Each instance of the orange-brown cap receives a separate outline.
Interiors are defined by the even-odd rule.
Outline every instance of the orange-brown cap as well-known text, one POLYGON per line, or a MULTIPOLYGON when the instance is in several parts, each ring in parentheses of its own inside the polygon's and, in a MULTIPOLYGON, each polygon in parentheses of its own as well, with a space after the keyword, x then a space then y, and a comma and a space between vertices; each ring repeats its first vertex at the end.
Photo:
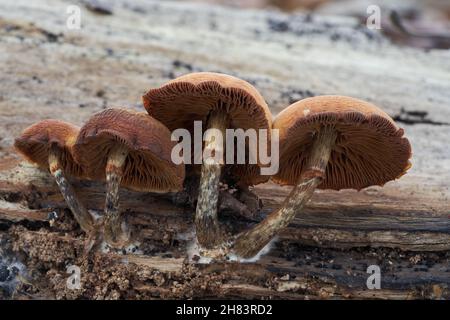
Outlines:
POLYGON ((124 186, 137 191, 158 192, 169 192, 181 190, 184 178, 184 165, 175 165, 171 159, 171 152, 175 143, 171 141, 171 134, 165 126, 145 113, 122 109, 107 109, 92 116, 81 129, 74 147, 74 155, 77 161, 85 166, 91 179, 104 180, 107 161, 111 149, 119 144, 128 149, 128 155, 125 161, 121 183, 124 186))
POLYGON ((16 139, 14 145, 16 150, 21 154, 29 161, 36 164, 40 167, 45 169, 49 169, 49 154, 52 146, 56 146, 60 151, 59 156, 59 160, 66 174, 78 177, 84 177, 84 169, 74 159, 72 154, 75 141, 79 132, 79 127, 63 121, 58 120, 48 119, 39 122, 25 129, 19 138, 16 139))
POLYGON ((364 101, 344 96, 319 96, 299 101, 289 106, 278 115, 274 121, 273 129, 279 129, 280 145, 280 170, 273 180, 281 184, 295 184, 298 180, 310 154, 314 135, 324 126, 333 126, 337 132, 336 143, 332 150, 329 162, 327 166, 325 178, 319 188, 339 190, 349 188, 358 190, 373 185, 382 185, 403 175, 410 167, 411 147, 407 138, 403 137, 404 131, 383 111, 374 105, 364 101))
MULTIPOLYGON (((148 113, 163 123, 171 130, 182 128, 193 131, 194 121, 203 121, 203 130, 206 130, 205 123, 209 114, 213 111, 221 109, 228 114, 231 122, 228 128, 241 129, 246 130, 251 128, 256 130, 261 129, 267 129, 269 142, 272 122, 272 115, 263 97, 252 85, 245 81, 235 77, 219 73, 202 72, 185 75, 171 81, 159 88, 149 90, 143 97, 144 106, 148 113)), ((261 179, 257 165, 241 166, 238 170, 242 180, 247 180, 251 185, 261 179)), ((267 181, 268 177, 263 176, 263 180, 267 181)))

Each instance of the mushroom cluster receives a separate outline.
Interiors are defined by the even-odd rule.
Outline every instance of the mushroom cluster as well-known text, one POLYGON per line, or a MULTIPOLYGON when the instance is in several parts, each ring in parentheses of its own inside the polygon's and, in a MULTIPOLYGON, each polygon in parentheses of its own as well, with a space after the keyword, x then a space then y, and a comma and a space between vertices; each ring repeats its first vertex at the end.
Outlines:
POLYGON ((316 189, 360 189, 374 185, 382 185, 403 175, 410 168, 411 147, 403 132, 387 114, 374 105, 357 99, 341 96, 319 96, 298 101, 285 109, 274 119, 263 97, 252 85, 243 80, 223 74, 203 72, 190 74, 174 79, 161 87, 149 90, 142 98, 146 112, 138 112, 126 109, 106 109, 92 116, 81 128, 58 120, 44 120, 27 128, 15 142, 15 147, 24 157, 52 174, 76 220, 91 240, 89 246, 102 237, 112 247, 123 248, 135 238, 134 231, 120 208, 119 195, 120 186, 141 192, 169 193, 186 189, 186 176, 198 176, 194 220, 196 239, 199 246, 206 249, 224 249, 224 256, 232 254, 242 258, 254 257, 299 214, 316 189), (221 182, 234 181, 237 188, 245 192, 250 186, 269 181, 294 186, 281 208, 269 214, 260 222, 236 235, 228 235, 218 221, 218 208, 221 182), (218 155, 223 161, 226 141, 218 139, 218 134, 225 138, 227 129, 262 130, 266 136, 256 136, 267 144, 276 130, 279 146, 278 172, 271 176, 261 174, 262 165, 259 150, 246 141, 244 144, 248 155, 244 163, 204 160, 202 154, 218 155), (84 206, 69 183, 68 177, 106 181, 106 197, 103 217, 97 219, 84 206), (177 163, 172 159, 176 142, 172 133, 181 129, 194 135, 196 121, 207 129, 199 146, 194 144, 194 152, 184 156, 185 162, 177 163), (249 158, 257 159, 252 163, 249 158))
POLYGON ((184 178, 184 166, 174 164, 171 160, 171 151, 174 145, 170 132, 164 125, 144 112, 136 112, 131 110, 110 108, 93 115, 81 128, 58 120, 44 120, 27 128, 15 142, 15 149, 29 161, 44 169, 49 169, 56 181, 64 198, 80 226, 88 235, 87 251, 102 238, 112 247, 123 248, 132 242, 132 232, 119 206, 119 186, 121 185, 136 191, 162 193, 178 191, 182 189, 184 178), (67 179, 66 176, 83 179, 102 181, 106 180, 106 197, 103 216, 97 221, 80 201, 67 179))

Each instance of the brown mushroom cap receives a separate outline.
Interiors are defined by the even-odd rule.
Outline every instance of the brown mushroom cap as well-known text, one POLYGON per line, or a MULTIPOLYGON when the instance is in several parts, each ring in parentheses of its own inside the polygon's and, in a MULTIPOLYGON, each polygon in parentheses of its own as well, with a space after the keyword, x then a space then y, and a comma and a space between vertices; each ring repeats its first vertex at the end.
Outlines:
POLYGON ((319 187, 321 189, 333 189, 337 190, 350 188, 359 190, 372 185, 382 185, 403 175, 410 167, 411 147, 407 138, 403 137, 404 131, 383 111, 374 105, 354 98, 339 96, 320 96, 302 100, 290 105, 277 116, 273 124, 273 129, 279 129, 280 145, 280 170, 273 180, 281 184, 295 184, 305 166, 310 154, 314 135, 324 126, 333 126, 337 133, 336 143, 332 150, 329 162, 327 166, 325 179, 319 187))
POLYGON ((15 140, 14 146, 18 152, 24 156, 28 161, 36 164, 43 169, 49 169, 49 155, 51 146, 56 145, 60 150, 60 159, 61 165, 64 169, 65 173, 77 177, 84 177, 84 170, 74 159, 72 154, 75 141, 79 132, 80 128, 76 126, 66 122, 58 120, 48 119, 37 123, 25 129, 19 138, 15 140))
POLYGON ((124 165, 121 185, 137 191, 156 192, 169 192, 181 190, 184 178, 184 165, 175 165, 171 159, 171 152, 175 143, 171 141, 171 135, 168 129, 158 121, 150 117, 147 113, 121 109, 107 109, 92 116, 81 129, 74 147, 74 155, 77 161, 85 166, 91 179, 104 180, 107 161, 112 148, 120 144, 127 148, 129 152, 124 165))
MULTIPOLYGON (((183 128, 193 132, 194 121, 203 121, 203 130, 206 130, 205 123, 210 112, 221 109, 229 115, 231 122, 228 128, 255 129, 267 129, 270 137, 272 115, 264 99, 252 85, 245 81, 232 76, 217 73, 202 72, 185 75, 171 81, 159 88, 149 90, 143 97, 144 106, 148 113, 163 123, 171 130, 183 128)), ((258 165, 236 165, 236 175, 250 184, 268 180, 268 176, 260 176, 258 165)))

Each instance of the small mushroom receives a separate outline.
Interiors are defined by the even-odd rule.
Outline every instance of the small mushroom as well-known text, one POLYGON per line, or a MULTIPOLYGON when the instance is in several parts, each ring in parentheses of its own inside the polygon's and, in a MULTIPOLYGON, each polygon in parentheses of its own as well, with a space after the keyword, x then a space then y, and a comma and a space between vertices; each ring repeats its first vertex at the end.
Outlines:
POLYGON ((280 113, 273 122, 273 129, 279 129, 280 155, 279 171, 273 179, 277 183, 295 186, 280 209, 270 214, 261 223, 237 236, 233 249, 237 255, 246 258, 253 257, 282 229, 286 227, 309 200, 316 188, 337 190, 350 188, 359 190, 372 185, 383 185, 387 182, 401 177, 410 168, 411 146, 404 133, 386 113, 374 105, 354 98, 339 96, 321 96, 302 100, 291 105, 280 113))
MULTIPOLYGON (((224 141, 226 136, 225 129, 267 129, 269 142, 272 116, 264 99, 252 85, 245 81, 225 74, 202 72, 185 75, 171 81, 159 88, 149 90, 143 97, 143 102, 148 113, 163 123, 171 130, 182 128, 194 133, 194 121, 202 121, 202 125, 207 129, 216 129, 221 133, 224 141)), ((223 241, 217 215, 219 192, 219 182, 223 165, 219 163, 204 161, 202 165, 199 192, 195 216, 195 223, 198 242, 205 248, 212 248, 219 244, 223 241)), ((233 173, 240 178, 241 183, 251 185, 268 180, 268 176, 260 176, 258 164, 251 164, 247 163, 233 165, 233 173)), ((211 137, 207 137, 203 148, 209 150, 211 154, 219 153, 224 156, 223 143, 218 143, 218 139, 211 137)))
POLYGON ((66 202, 80 226, 85 232, 90 233, 94 230, 95 222, 91 215, 78 198, 70 183, 69 183, 65 175, 80 178, 86 178, 86 173, 83 167, 76 162, 73 157, 73 146, 79 132, 79 127, 63 121, 49 119, 37 123, 24 130, 20 137, 15 140, 15 148, 20 153, 29 161, 36 164, 40 167, 50 171, 54 178, 66 202))
POLYGON ((90 178, 98 180, 106 180, 106 194, 104 228, 104 235, 106 242, 115 247, 123 247, 131 241, 131 231, 123 219, 119 206, 119 185, 138 191, 162 193, 177 191, 182 188, 184 177, 184 166, 174 164, 171 160, 171 151, 174 145, 170 138, 170 132, 165 126, 145 113, 122 109, 107 109, 92 116, 81 129, 74 147, 74 155, 78 162, 87 167, 90 178))

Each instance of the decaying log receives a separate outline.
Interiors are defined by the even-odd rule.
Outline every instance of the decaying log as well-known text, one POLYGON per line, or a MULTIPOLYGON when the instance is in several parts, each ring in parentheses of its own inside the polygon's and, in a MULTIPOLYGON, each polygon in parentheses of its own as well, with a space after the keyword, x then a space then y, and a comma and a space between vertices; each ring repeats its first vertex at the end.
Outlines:
MULTIPOLYGON (((447 203, 435 204, 430 208, 431 203, 426 201, 418 194, 393 195, 376 188, 374 192, 366 190, 359 193, 351 191, 329 192, 317 191, 308 206, 280 236, 281 239, 292 240, 301 244, 337 248, 363 247, 367 246, 396 248, 413 251, 441 251, 450 250, 450 221, 447 203)), ((1 191, 5 194, 20 193, 24 199, 33 199, 27 204, 0 201, 0 217, 13 221, 27 220, 47 221, 49 212, 41 209, 33 210, 26 207, 45 208, 65 208, 66 205, 53 180, 41 171, 23 162, 6 171, 0 171, 3 186, 1 191)), ((129 211, 128 218, 131 223, 142 227, 141 233, 146 237, 154 238, 169 231, 172 236, 188 233, 192 228, 192 208, 178 206, 169 201, 171 197, 134 192, 123 189, 120 196, 122 200, 121 206, 129 211), (163 220, 166 229, 160 228, 163 220)), ((75 181, 74 186, 83 202, 91 209, 101 212, 104 202, 105 186, 99 182, 75 181)), ((259 220, 266 214, 277 208, 288 194, 288 188, 281 188, 272 183, 255 187, 256 192, 265 204, 259 220)))
MULTIPOLYGON (((417 210, 395 208, 396 199, 380 208, 370 205, 377 202, 377 196, 359 194, 355 203, 338 204, 343 199, 327 192, 319 192, 302 215, 281 235, 271 251, 254 264, 225 263, 199 266, 200 274, 230 274, 241 279, 236 283, 222 283, 211 291, 207 290, 200 295, 206 297, 220 296, 228 298, 244 296, 258 298, 268 297, 288 299, 309 298, 418 298, 424 293, 418 289, 431 284, 443 286, 444 290, 450 283, 448 259, 449 245, 448 216, 436 210, 431 214, 416 204, 417 210), (361 289, 367 276, 365 271, 370 264, 369 259, 374 264, 384 263, 387 274, 383 281, 384 291, 370 293, 361 289), (276 280, 270 288, 241 281, 251 279, 257 283, 275 275, 293 277, 296 281, 276 280), (379 252, 375 249, 367 256, 366 246, 407 250, 407 252, 396 251, 392 258, 380 248, 381 256, 387 255, 387 261, 381 260, 379 252), (324 257, 318 249, 301 249, 323 247, 326 253, 324 257), (421 263, 410 263, 417 256, 421 257, 421 263), (346 248, 349 252, 333 251, 333 248, 346 248), (389 262, 396 266, 391 271, 389 262), (350 248, 362 247, 362 251, 350 248), (424 253, 431 250, 438 253, 424 253), (423 256, 430 256, 430 262, 423 256), (313 250, 310 257, 307 252, 313 250)), ((98 253, 125 265, 133 265, 163 274, 180 275, 188 264, 186 250, 192 241, 193 209, 177 206, 170 201, 170 197, 128 191, 123 189, 121 196, 130 223, 138 227, 142 238, 141 252, 127 255, 98 253)), ((69 245, 78 244, 80 253, 65 258, 82 259, 83 236, 77 230, 78 238, 74 238, 68 234, 61 236, 63 222, 56 220, 48 231, 49 213, 56 210, 60 220, 71 219, 64 212, 65 205, 54 181, 41 171, 26 163, 19 162, 16 166, 0 172, 3 196, 15 194, 17 202, 2 201, 0 208, 0 224, 8 221, 16 224, 25 221, 39 223, 40 231, 25 231, 12 233, 26 243, 42 243, 41 237, 69 245)), ((104 197, 104 184, 82 181, 74 181, 75 189, 90 209, 101 210, 104 197)), ((280 205, 279 199, 283 199, 289 189, 267 184, 255 189, 266 205, 260 218, 273 208, 280 205)), ((177 291, 147 285, 143 282, 135 281, 135 291, 163 297, 173 297, 177 291)), ((222 216, 222 223, 235 224, 241 229, 249 226, 244 217, 240 221, 234 216, 222 216)), ((53 259, 46 249, 27 249, 30 256, 38 256, 41 260, 53 259)), ((428 289, 426 296, 433 296, 432 289, 428 289)))
MULTIPOLYGON (((202 4, 123 0, 115 1, 108 16, 82 9, 82 29, 68 29, 65 22, 67 2, 59 0, 2 0, 0 6, 0 252, 3 263, 23 262, 23 281, 11 292, 0 291, 6 297, 90 298, 281 298, 285 299, 320 298, 449 298, 450 272, 450 151, 448 144, 450 127, 450 51, 426 51, 395 46, 378 33, 367 29, 354 19, 284 14, 272 11, 236 10, 202 4), (373 102, 386 110, 404 129, 413 146, 413 167, 405 176, 382 187, 372 187, 359 191, 316 191, 305 209, 271 246, 271 250, 254 263, 221 262, 204 265, 188 262, 186 258, 192 239, 193 207, 174 203, 172 195, 155 195, 121 190, 121 205, 132 224, 138 226, 141 237, 137 252, 109 253, 103 248, 87 257, 83 255, 84 236, 74 221, 50 175, 23 162, 11 147, 14 139, 27 125, 45 118, 58 118, 81 125, 89 116, 107 106, 120 106, 143 110, 140 98, 145 91, 179 75, 195 71, 217 71, 235 75, 251 82, 265 97, 274 115, 296 99, 323 94, 349 95, 373 102), (81 267, 82 290, 69 290, 66 286, 66 267, 72 263, 81 267), (383 290, 367 290, 367 268, 371 265, 381 266, 383 290)), ((269 183, 254 188, 264 204, 257 217, 230 214, 222 210, 220 221, 234 232, 242 230, 280 206, 290 189, 269 183)), ((89 209, 102 212, 106 188, 100 182, 73 181, 75 189, 89 209)))

